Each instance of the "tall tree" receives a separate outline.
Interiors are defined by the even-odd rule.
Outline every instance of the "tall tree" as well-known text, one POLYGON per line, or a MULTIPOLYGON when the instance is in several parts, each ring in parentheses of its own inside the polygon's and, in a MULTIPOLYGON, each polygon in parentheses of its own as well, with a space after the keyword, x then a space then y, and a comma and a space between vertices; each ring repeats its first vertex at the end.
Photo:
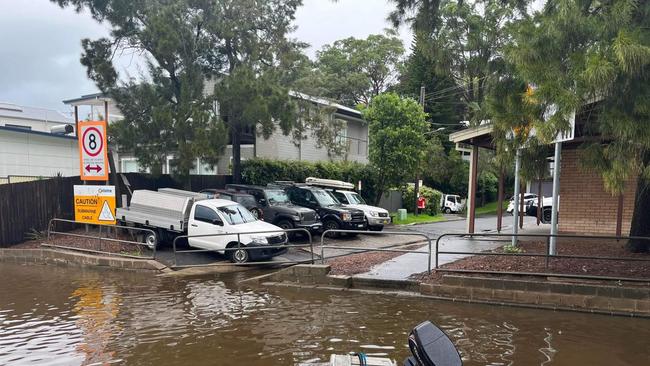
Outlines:
POLYGON ((362 109, 363 118, 368 121, 371 136, 369 158, 371 163, 377 168, 378 176, 376 204, 388 188, 401 185, 410 180, 415 176, 419 169, 426 143, 425 134, 428 128, 426 117, 421 105, 411 98, 400 98, 396 93, 384 93, 372 99, 369 106, 362 109))
POLYGON ((513 21, 526 16, 526 0, 479 0, 471 1, 449 0, 393 0, 397 9, 388 17, 397 26, 405 23, 411 26, 418 40, 418 47, 433 60, 438 75, 447 76, 453 79, 455 85, 451 87, 427 91, 427 102, 435 102, 454 97, 464 104, 464 118, 475 124, 489 117, 484 105, 487 85, 496 79, 495 73, 502 67, 503 48, 508 36, 507 29, 513 21))
POLYGON ((159 167, 161 154, 175 153, 174 167, 182 175, 187 175, 198 157, 214 164, 224 145, 224 121, 229 131, 233 148, 233 174, 236 182, 240 179, 241 138, 245 130, 258 127, 264 137, 268 137, 277 125, 288 134, 295 119, 295 106, 290 99, 285 83, 303 45, 287 39, 296 10, 302 0, 217 0, 213 1, 177 0, 172 1, 160 0, 51 0, 62 6, 73 6, 79 11, 87 8, 94 18, 111 26, 111 37, 93 41, 86 39, 82 41, 84 51, 81 62, 87 67, 89 76, 100 89, 114 97, 119 108, 125 112, 125 121, 112 129, 116 141, 132 147, 145 166, 159 167), (114 54, 125 50, 140 52, 148 61, 148 72, 143 81, 120 82, 112 61, 114 54), (209 90, 212 83, 215 87, 213 93, 209 90))
MULTIPOLYGON (((595 116, 584 133, 593 141, 583 145, 583 162, 587 168, 601 172, 605 187, 614 194, 622 192, 632 182, 636 182, 636 197, 630 236, 650 236, 650 102, 650 5, 647 1, 627 0, 598 1, 592 0, 558 0, 547 2, 543 10, 535 18, 522 21, 517 27, 508 55, 515 68, 516 74, 503 80, 517 87, 501 92, 502 100, 511 100, 512 111, 525 111, 532 104, 541 110, 527 114, 543 142, 549 142, 559 130, 566 130, 571 113, 590 104, 595 116), (536 86, 531 102, 523 82, 536 86)), ((503 131, 516 123, 515 114, 504 109, 501 118, 495 120, 503 131)), ((649 251, 650 247, 646 241, 631 240, 628 247, 635 251, 649 251)))
POLYGON ((316 67, 324 95, 347 105, 368 104, 373 97, 383 92, 397 81, 404 51, 402 41, 390 30, 386 35, 378 34, 369 35, 366 39, 357 39, 352 37, 336 41, 330 45, 325 45, 317 54, 316 67))

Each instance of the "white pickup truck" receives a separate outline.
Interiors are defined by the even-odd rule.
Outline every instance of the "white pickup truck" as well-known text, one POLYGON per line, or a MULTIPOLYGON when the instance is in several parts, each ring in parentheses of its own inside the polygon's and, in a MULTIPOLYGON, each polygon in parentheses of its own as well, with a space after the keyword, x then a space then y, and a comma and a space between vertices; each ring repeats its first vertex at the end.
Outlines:
POLYGON ((148 235, 145 239, 148 246, 153 247, 159 242, 158 238, 172 239, 180 235, 188 235, 188 244, 192 247, 217 251, 228 256, 232 262, 239 263, 267 259, 285 252, 287 248, 266 248, 270 246, 284 246, 287 242, 287 236, 281 228, 257 219, 245 208, 239 204, 231 201, 219 199, 208 199, 194 192, 175 190, 162 191, 136 190, 133 194, 129 207, 116 209, 116 216, 121 224, 152 229, 156 232, 158 236, 148 235), (240 249, 227 251, 223 249, 238 247, 238 233, 243 233, 239 235, 240 249), (234 234, 230 235, 204 236, 214 234, 234 234))

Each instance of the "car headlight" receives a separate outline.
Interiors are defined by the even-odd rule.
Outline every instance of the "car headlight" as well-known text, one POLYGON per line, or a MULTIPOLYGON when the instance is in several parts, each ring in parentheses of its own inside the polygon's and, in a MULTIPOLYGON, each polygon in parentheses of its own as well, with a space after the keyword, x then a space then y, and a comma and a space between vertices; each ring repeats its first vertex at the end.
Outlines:
POLYGON ((342 213, 341 214, 341 219, 344 221, 351 221, 352 217, 350 212, 344 212, 342 213))
POLYGON ((373 211, 371 211, 369 212, 370 216, 374 217, 378 217, 379 216, 379 212, 373 211))
POLYGON ((300 215, 294 215, 293 214, 292 219, 296 221, 301 221, 301 219, 302 219, 300 215))
POLYGON ((252 244, 256 244, 261 245, 268 244, 268 241, 266 237, 260 236, 255 236, 250 239, 252 239, 251 242, 252 244))
POLYGON ((315 216, 315 220, 320 220, 320 215, 316 213, 315 216))

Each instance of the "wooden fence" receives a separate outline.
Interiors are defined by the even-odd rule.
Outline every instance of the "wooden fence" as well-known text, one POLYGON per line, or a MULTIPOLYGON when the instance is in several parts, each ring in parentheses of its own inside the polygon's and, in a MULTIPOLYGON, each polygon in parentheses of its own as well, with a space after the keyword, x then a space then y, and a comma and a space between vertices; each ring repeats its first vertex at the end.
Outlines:
MULTIPOLYGON (((20 183, 0 185, 0 247, 4 247, 24 241, 26 233, 32 230, 45 231, 49 220, 54 217, 74 220, 73 186, 82 183, 78 177, 56 177, 56 178, 20 183)), ((126 173, 125 175, 133 190, 138 189, 146 189, 155 190, 166 187, 190 189, 196 191, 206 188, 222 188, 233 180, 231 176, 191 176, 189 182, 185 183, 176 181, 170 175, 163 175, 155 177, 146 174, 134 173, 126 173)), ((120 178, 121 193, 127 193, 126 188, 120 178)))

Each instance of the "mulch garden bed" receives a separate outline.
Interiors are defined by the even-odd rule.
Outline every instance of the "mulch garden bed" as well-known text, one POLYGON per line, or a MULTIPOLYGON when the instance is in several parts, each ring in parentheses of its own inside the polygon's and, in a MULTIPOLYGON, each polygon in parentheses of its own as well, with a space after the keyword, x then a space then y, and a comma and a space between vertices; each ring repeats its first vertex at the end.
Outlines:
MULTIPOLYGON (((569 258, 551 258, 547 269, 545 257, 485 256, 478 255, 462 259, 440 267, 448 269, 540 273, 617 277, 631 278, 650 279, 650 257, 650 253, 631 253, 625 249, 625 241, 605 241, 601 239, 582 239, 560 238, 557 243, 558 255, 565 255, 645 259, 649 261, 637 261, 569 258)), ((520 242, 523 253, 542 254, 546 252, 546 243, 537 241, 520 242)), ((425 273, 412 276, 414 279, 418 279, 424 282, 434 283, 439 281, 440 273, 430 276, 425 273)), ((503 247, 491 251, 503 253, 503 247)))
MULTIPOLYGON (((367 252, 363 253, 353 254, 339 257, 328 260, 327 262, 331 267, 330 274, 335 275, 351 275, 368 272, 373 267, 405 253, 399 252, 367 252)), ((422 247, 421 243, 413 245, 408 245, 403 247, 399 247, 399 249, 416 249, 422 247)))
MULTIPOLYGON (((91 229, 88 233, 82 228, 67 232, 73 234, 90 236, 92 238, 72 236, 63 234, 52 234, 50 240, 48 240, 45 233, 43 237, 35 238, 10 247, 14 249, 31 249, 40 248, 44 243, 81 249, 114 253, 138 256, 148 256, 151 254, 149 250, 146 246, 122 242, 110 241, 103 239, 100 246, 99 237, 99 232, 95 229, 91 229)), ((138 238, 133 237, 128 233, 118 232, 118 234, 113 229, 110 234, 103 232, 102 238, 118 239, 128 241, 138 241, 138 238)))

